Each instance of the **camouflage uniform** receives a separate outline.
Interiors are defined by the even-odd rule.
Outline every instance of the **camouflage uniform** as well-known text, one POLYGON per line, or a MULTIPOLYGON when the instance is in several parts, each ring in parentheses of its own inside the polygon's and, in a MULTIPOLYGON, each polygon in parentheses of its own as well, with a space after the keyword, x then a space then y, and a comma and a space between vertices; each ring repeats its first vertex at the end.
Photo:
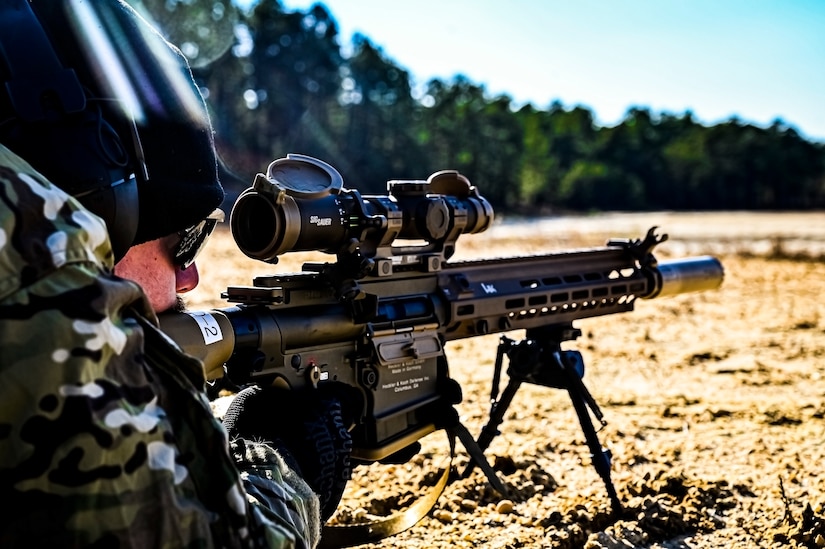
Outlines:
POLYGON ((201 362, 185 355, 156 327, 156 318, 138 285, 111 275, 112 255, 103 223, 0 144, 0 489, 5 511, 0 514, 0 546, 199 547, 311 547, 317 543, 320 525, 317 498, 271 449, 259 444, 227 444, 225 431, 213 415, 202 390, 204 382, 201 362))

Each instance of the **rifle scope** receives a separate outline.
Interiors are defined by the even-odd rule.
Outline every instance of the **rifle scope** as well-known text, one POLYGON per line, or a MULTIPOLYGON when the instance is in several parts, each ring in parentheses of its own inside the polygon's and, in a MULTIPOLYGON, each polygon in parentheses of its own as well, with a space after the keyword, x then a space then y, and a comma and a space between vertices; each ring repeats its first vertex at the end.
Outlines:
POLYGON ((336 254, 357 252, 370 259, 380 252, 395 255, 410 253, 410 248, 390 248, 395 238, 423 241, 429 244, 421 247, 422 252, 434 250, 445 254, 445 260, 454 252, 454 243, 460 235, 482 232, 492 225, 493 209, 464 175, 450 170, 434 173, 426 180, 396 180, 388 182, 388 195, 362 195, 356 190, 344 189, 342 176, 329 164, 309 156, 290 154, 271 163, 266 174, 258 174, 252 186, 238 197, 231 212, 230 227, 239 249, 249 257, 276 264, 279 255, 292 251, 317 251, 336 254))

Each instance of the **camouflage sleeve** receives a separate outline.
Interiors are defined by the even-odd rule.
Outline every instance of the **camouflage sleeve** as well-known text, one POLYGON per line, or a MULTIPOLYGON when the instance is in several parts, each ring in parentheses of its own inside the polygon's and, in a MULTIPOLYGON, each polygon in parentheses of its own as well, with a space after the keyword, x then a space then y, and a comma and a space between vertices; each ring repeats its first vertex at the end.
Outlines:
POLYGON ((291 529, 304 528, 311 531, 307 532, 306 537, 313 540, 319 540, 321 523, 319 501, 317 496, 300 476, 288 466, 278 452, 266 444, 242 439, 237 439, 231 443, 236 462, 241 470, 241 478, 257 520, 279 524, 286 522, 291 529))
POLYGON ((203 391, 203 372, 200 362, 184 354, 153 325, 154 317, 137 285, 110 275, 112 256, 103 222, 37 174, 30 167, 0 145, 0 403, 0 490, 7 508, 0 516, 0 547, 78 546, 83 545, 134 547, 314 547, 319 526, 311 511, 317 503, 272 455, 253 468, 239 472, 222 427, 213 416, 203 391))

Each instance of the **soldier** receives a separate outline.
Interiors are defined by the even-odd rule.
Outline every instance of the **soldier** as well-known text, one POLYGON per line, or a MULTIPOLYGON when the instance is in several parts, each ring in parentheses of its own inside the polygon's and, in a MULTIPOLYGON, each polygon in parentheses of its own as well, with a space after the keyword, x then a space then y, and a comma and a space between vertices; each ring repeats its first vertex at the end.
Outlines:
POLYGON ((131 546, 314 547, 318 542, 321 522, 318 497, 292 466, 288 450, 260 442, 258 433, 232 432, 239 437, 230 443, 205 394, 202 363, 186 355, 159 330, 156 314, 180 306, 178 295, 199 283, 194 259, 223 213, 216 209, 225 197, 218 179, 210 121, 184 57, 123 2, 0 0, 0 75, 7 85, 0 90, 0 488, 6 511, 0 517, 0 546, 131 546))

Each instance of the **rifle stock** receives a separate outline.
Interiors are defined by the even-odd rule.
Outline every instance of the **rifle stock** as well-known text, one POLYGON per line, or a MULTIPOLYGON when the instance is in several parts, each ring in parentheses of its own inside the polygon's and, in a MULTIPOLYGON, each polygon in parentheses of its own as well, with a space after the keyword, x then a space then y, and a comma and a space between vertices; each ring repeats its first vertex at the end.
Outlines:
MULTIPOLYGON (((301 391, 331 382, 346 385, 361 395, 353 429, 353 458, 367 462, 387 459, 432 431, 448 427, 439 418, 461 398, 449 376, 445 344, 452 340, 524 330, 530 345, 540 347, 526 360, 525 348, 503 338, 495 374, 491 422, 479 438, 483 450, 495 434, 503 413, 521 381, 568 389, 579 412, 585 404, 597 410, 580 380, 584 369, 571 366, 576 357, 559 349, 559 343, 579 336, 572 323, 586 318, 632 311, 637 300, 715 289, 721 285, 725 272, 716 257, 704 256, 657 262, 652 249, 668 238, 652 229, 640 240, 610 240, 605 246, 528 256, 449 262, 461 232, 479 232, 490 226, 493 211, 461 175, 448 171, 448 184, 433 178, 409 194, 410 185, 402 185, 404 197, 362 197, 354 191, 341 190, 332 173, 331 182, 278 185, 271 165, 266 185, 258 180, 251 195, 242 195, 232 213, 233 235, 246 255, 274 263, 277 253, 310 247, 310 242, 336 242, 337 263, 307 263, 301 272, 258 277, 251 286, 230 286, 223 295, 232 306, 206 311, 161 316, 161 327, 186 351, 204 361, 208 379, 226 374, 236 384, 254 383, 301 391), (506 403, 497 400, 502 355, 510 357, 512 385, 506 403), (398 233, 428 240, 424 247, 391 247, 398 233), (313 218, 311 231, 334 231, 332 241, 322 234, 296 235, 313 218), (336 219, 329 202, 335 202, 346 221, 336 219), (261 225, 277 235, 260 236, 261 225), (323 211, 312 207, 321 196, 323 211), (266 221, 247 219, 254 213, 266 221), (319 193, 324 184, 334 190, 319 193), (291 223, 300 229, 285 229, 291 223)), ((308 167, 326 173, 333 169, 317 160, 290 155, 285 168, 308 167)), ((587 441, 596 452, 595 432, 587 441)))

